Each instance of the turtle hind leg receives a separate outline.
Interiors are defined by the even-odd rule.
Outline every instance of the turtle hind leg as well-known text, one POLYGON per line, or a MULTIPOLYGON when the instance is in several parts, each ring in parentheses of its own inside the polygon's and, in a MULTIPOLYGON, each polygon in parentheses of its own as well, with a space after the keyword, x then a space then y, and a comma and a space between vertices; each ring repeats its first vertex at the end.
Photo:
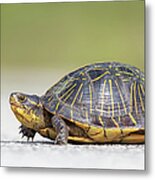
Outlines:
POLYGON ((32 142, 36 133, 37 132, 32 129, 28 128, 23 125, 22 125, 18 128, 20 128, 20 130, 19 134, 22 134, 22 139, 25 135, 27 137, 27 141, 29 141, 30 137, 32 140, 32 142))
POLYGON ((68 140, 69 132, 68 133, 68 128, 66 124, 62 118, 55 115, 56 116, 52 117, 52 124, 55 130, 57 135, 56 136, 55 140, 55 144, 62 144, 60 145, 64 144, 67 144, 68 140))

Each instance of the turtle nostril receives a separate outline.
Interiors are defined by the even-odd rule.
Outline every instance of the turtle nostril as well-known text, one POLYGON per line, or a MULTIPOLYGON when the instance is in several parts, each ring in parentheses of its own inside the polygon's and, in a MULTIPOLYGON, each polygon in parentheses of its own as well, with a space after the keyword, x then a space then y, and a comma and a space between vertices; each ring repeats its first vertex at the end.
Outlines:
POLYGON ((11 92, 10 97, 12 97, 16 96, 16 93, 12 93, 11 92))

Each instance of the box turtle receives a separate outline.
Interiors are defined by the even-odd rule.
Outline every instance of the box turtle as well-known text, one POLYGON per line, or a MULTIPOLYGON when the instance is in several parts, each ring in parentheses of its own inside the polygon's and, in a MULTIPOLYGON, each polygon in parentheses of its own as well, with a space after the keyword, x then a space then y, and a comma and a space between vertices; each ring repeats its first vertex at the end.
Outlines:
POLYGON ((40 97, 36 95, 28 95, 23 93, 15 92, 10 95, 10 102, 11 108, 18 120, 21 122, 20 131, 23 135, 33 139, 36 133, 36 132, 45 137, 54 140, 55 144, 67 144, 68 142, 75 143, 144 143, 144 136, 145 98, 144 73, 137 68, 129 65, 115 62, 111 62, 107 63, 98 63, 85 66, 74 71, 65 76, 57 83, 50 88, 44 95, 40 97))

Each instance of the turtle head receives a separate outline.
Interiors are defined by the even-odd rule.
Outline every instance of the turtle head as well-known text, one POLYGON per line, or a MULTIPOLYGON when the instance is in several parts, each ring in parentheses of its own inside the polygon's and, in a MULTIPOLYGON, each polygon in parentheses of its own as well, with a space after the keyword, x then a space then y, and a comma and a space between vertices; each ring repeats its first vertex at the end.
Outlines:
POLYGON ((25 126, 29 128, 33 129, 37 131, 40 129, 45 127, 44 117, 43 112, 43 108, 40 99, 41 98, 36 95, 29 95, 21 93, 15 92, 10 95, 10 100, 9 98, 11 108, 18 120, 25 126))

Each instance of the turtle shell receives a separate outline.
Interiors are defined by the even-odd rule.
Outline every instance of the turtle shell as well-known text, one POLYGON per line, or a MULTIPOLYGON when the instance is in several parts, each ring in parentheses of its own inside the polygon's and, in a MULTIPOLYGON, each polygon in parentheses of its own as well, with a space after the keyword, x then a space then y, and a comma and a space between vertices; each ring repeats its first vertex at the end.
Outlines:
POLYGON ((138 69, 132 66, 114 62, 109 63, 99 63, 86 66, 76 70, 67 75, 63 78, 57 83, 48 90, 42 98, 42 102, 44 106, 47 111, 53 114, 57 114, 67 120, 74 122, 78 122, 91 125, 102 126, 109 128, 114 127, 131 127, 129 126, 144 127, 144 120, 145 108, 144 101, 145 97, 144 80, 144 74, 138 69))

